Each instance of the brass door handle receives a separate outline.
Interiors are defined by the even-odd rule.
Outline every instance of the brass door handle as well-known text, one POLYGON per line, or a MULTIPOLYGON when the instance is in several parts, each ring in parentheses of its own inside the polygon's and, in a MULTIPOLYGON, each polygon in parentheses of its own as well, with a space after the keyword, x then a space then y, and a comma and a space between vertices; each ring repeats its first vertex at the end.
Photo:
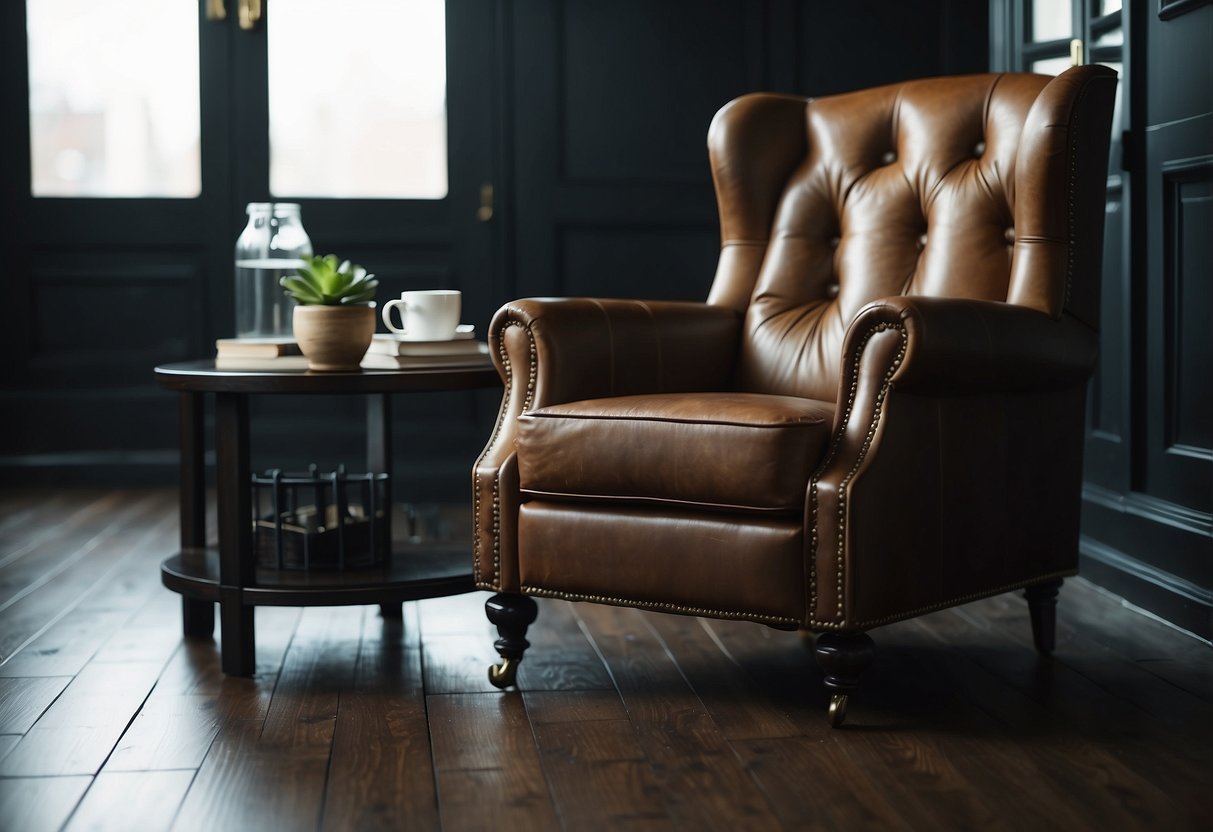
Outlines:
POLYGON ((248 31, 254 29, 262 17, 262 0, 239 0, 240 4, 239 9, 239 25, 242 30, 248 31))
POLYGON ((209 21, 220 21, 226 19, 227 13, 226 14, 225 0, 207 0, 206 5, 206 19, 209 21))
POLYGON ((1080 66, 1084 64, 1084 42, 1080 39, 1071 39, 1070 46, 1070 58, 1071 66, 1080 66))
POLYGON ((478 221, 487 223, 493 219, 494 213, 494 186, 490 183, 485 183, 481 185, 480 194, 480 205, 477 212, 477 217, 478 221))

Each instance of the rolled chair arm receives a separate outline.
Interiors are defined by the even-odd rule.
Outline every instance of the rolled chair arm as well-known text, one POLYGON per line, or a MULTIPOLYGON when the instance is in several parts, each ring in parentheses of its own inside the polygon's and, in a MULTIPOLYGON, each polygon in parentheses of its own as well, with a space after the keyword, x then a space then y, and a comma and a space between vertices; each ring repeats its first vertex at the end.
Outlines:
POLYGON ((864 307, 849 328, 844 349, 843 385, 848 385, 864 343, 877 328, 898 329, 904 333, 904 353, 891 379, 898 391, 931 394, 1007 393, 1066 389, 1087 381, 1095 365, 1098 347, 1098 333, 1066 314, 1057 320, 1039 311, 1013 304, 966 299, 899 296, 879 300, 864 307))
MULTIPOLYGON (((812 525, 807 569, 810 601, 806 626, 818 629, 865 627, 899 617, 904 610, 884 609, 874 617, 854 610, 856 586, 874 586, 882 568, 901 588, 900 598, 918 598, 925 610, 944 579, 929 570, 932 564, 963 562, 952 543, 931 536, 948 525, 941 519, 967 500, 964 483, 948 477, 945 466, 962 458, 986 457, 983 469, 994 483, 1025 477, 1024 467, 1046 470, 1039 457, 1065 458, 1066 477, 1079 470, 1070 461, 1075 413, 1081 423, 1083 390, 1096 360, 1098 334, 1066 313, 1057 320, 1042 312, 1010 304, 964 299, 893 297, 870 303, 856 316, 845 338, 833 440, 809 487, 805 511, 812 525), (908 572, 898 546, 869 546, 859 555, 857 541, 881 539, 854 493, 873 469, 881 470, 870 486, 901 496, 877 503, 885 507, 882 523, 923 538, 909 550, 927 552, 919 573, 908 572), (943 424, 961 425, 967 416, 974 416, 968 430, 945 431, 943 424)), ((1036 521, 1061 528, 1068 514, 1052 483, 1037 487, 1036 521)), ((982 499, 998 490, 974 489, 969 511, 973 517, 1002 516, 982 499)), ((1014 565, 1031 547, 992 562, 1014 565)), ((972 592, 994 591, 976 581, 972 592)))
POLYGON ((724 390, 731 381, 740 330, 741 314, 732 308, 696 303, 592 299, 527 299, 508 304, 499 310, 489 327, 490 352, 505 386, 497 424, 473 471, 474 547, 474 580, 480 588, 511 592, 518 589, 517 553, 518 473, 514 448, 518 416, 528 410, 568 401, 659 392, 724 390))
POLYGON ((521 300, 503 306, 491 322, 489 336, 491 354, 505 382, 517 388, 523 378, 529 387, 518 390, 528 401, 526 409, 585 399, 664 392, 720 390, 730 382, 740 329, 740 313, 732 309, 699 303, 578 298, 521 300))

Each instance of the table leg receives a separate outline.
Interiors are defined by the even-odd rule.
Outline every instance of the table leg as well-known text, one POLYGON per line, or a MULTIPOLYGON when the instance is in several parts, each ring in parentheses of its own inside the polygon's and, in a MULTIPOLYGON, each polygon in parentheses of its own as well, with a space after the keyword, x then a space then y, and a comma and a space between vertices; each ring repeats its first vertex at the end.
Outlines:
MULTIPOLYGON (((179 446, 180 450, 179 499, 180 544, 183 559, 206 559, 205 445, 203 432, 204 414, 204 394, 196 392, 181 393, 179 401, 179 446)), ((186 637, 210 639, 214 633, 214 603, 182 596, 183 631, 186 637)))
MULTIPOLYGON (((385 535, 389 549, 388 557, 391 557, 392 537, 392 465, 393 457, 391 399, 390 394, 372 394, 367 396, 367 459, 368 471, 372 473, 388 473, 385 489, 385 535)), ((380 609, 381 617, 390 620, 402 620, 402 604, 381 604, 380 609)))
POLYGON ((182 596, 182 607, 183 633, 186 638, 213 639, 215 620, 215 606, 213 601, 200 600, 182 596))
POLYGON ((222 666, 224 674, 236 676, 253 676, 255 665, 254 610, 244 604, 243 589, 255 582, 255 561, 253 549, 249 449, 248 398, 243 393, 216 393, 215 432, 220 574, 219 587, 220 621, 222 641, 222 666))

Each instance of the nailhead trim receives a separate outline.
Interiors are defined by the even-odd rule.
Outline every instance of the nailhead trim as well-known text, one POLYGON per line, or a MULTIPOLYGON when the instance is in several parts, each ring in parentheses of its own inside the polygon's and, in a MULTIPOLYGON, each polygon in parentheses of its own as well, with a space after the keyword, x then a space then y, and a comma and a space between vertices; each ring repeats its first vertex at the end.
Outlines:
POLYGON ((1073 276, 1077 244, 1076 217, 1077 207, 1075 202, 1079 160, 1077 132, 1075 122, 1085 96, 1091 85, 1090 80, 1083 85, 1076 96, 1067 127, 1068 131, 1068 151, 1070 164, 1068 188, 1068 201, 1069 241, 1067 256, 1067 267, 1063 311, 1069 307, 1072 291, 1073 276))
POLYGON ((837 630, 862 630, 911 618, 924 614, 940 610, 1036 584, 1049 579, 1070 577, 1078 574, 1078 569, 1069 569, 1037 576, 1024 580, 917 608, 896 614, 866 621, 850 623, 842 622, 836 624, 823 622, 811 622, 814 628, 837 630))
MULTIPOLYGON (((522 407, 523 413, 529 408, 533 400, 537 377, 537 352, 533 333, 529 325, 521 321, 510 320, 503 323, 497 342, 498 353, 505 376, 503 398, 494 430, 480 460, 484 459, 499 439, 509 407, 513 385, 513 365, 505 347, 505 332, 512 327, 522 327, 528 335, 528 354, 529 362, 527 386, 522 407)), ((474 571, 473 577, 475 585, 482 589, 499 589, 500 579, 500 476, 495 474, 492 485, 492 518, 491 533, 493 541, 493 581, 485 581, 482 577, 481 562, 482 556, 480 540, 480 505, 481 479, 478 459, 474 481, 474 542, 473 549, 474 571)))
MULTIPOLYGON (((892 377, 904 359, 907 346, 907 335, 904 325, 881 322, 865 335, 857 351, 840 431, 819 471, 824 472, 837 455, 845 438, 845 430, 851 416, 857 393, 861 358, 868 341, 877 334, 891 330, 899 332, 901 343, 899 350, 884 375, 881 387, 876 399, 870 424, 854 464, 840 483, 838 497, 838 530, 836 550, 836 614, 844 617, 844 565, 846 506, 846 489, 866 457, 879 424, 884 402, 892 383, 892 377)), ((810 626, 841 629, 849 626, 844 618, 837 623, 822 622, 815 619, 818 593, 816 559, 818 544, 818 490, 819 474, 810 482, 810 516, 812 532, 810 546, 813 563, 808 571, 810 596, 807 617, 810 626)))
POLYGON ((800 622, 797 618, 686 606, 669 603, 643 601, 607 596, 580 594, 525 585, 520 588, 524 594, 544 597, 549 597, 572 601, 582 601, 640 608, 664 612, 674 612, 692 615, 735 620, 751 620, 771 625, 784 625, 788 627, 798 627, 800 622))

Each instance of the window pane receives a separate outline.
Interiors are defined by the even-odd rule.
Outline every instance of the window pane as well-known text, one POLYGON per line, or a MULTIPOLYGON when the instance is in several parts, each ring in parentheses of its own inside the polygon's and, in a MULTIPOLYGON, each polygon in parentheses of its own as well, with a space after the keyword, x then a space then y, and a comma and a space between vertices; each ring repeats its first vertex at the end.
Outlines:
POLYGON ((1066 70, 1072 65, 1069 57, 1043 59, 1032 62, 1030 70, 1031 72, 1049 75, 1057 75, 1066 70))
POLYGON ((275 196, 442 198, 447 192, 445 0, 344 0, 294 0, 273 5, 267 16, 269 60, 270 188, 275 196))
POLYGON ((1071 5, 1070 0, 1032 0, 1032 41, 1036 42, 1059 39, 1067 39, 1071 37, 1071 5))
POLYGON ((201 191, 198 11, 195 3, 124 0, 26 0, 29 61, 32 191, 35 196, 135 197, 140 196, 196 197, 201 191))
POLYGON ((1101 0, 1100 15, 1106 15, 1122 9, 1122 0, 1101 0))

